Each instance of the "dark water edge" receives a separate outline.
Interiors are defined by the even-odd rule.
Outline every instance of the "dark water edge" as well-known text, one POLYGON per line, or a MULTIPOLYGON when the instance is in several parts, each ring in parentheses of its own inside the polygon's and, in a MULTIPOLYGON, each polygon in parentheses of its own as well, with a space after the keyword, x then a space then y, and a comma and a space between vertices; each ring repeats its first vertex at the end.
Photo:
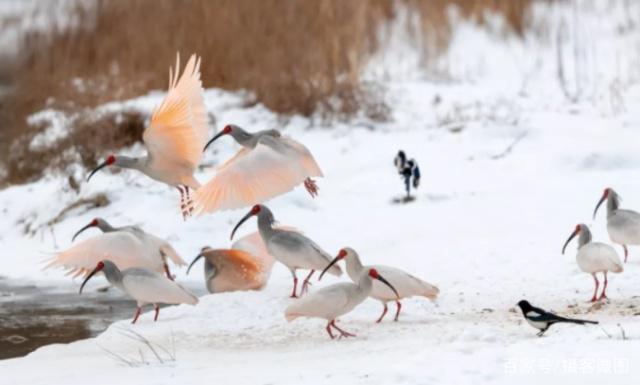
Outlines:
POLYGON ((86 291, 80 296, 71 284, 63 287, 49 286, 37 286, 0 278, 0 359, 5 359, 23 356, 42 346, 55 343, 67 343, 92 337, 102 332, 114 321, 131 317, 135 310, 135 302, 127 298, 116 289, 111 289, 106 292, 86 291))

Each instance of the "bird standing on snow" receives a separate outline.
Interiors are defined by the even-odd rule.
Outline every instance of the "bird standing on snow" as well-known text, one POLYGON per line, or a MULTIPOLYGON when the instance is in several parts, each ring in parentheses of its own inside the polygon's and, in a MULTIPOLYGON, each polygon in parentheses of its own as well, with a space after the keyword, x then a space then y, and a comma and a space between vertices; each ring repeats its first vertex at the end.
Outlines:
POLYGON ((93 271, 86 277, 81 286, 79 291, 80 295, 86 283, 97 273, 102 271, 105 275, 110 284, 121 290, 137 301, 137 308, 132 323, 136 322, 141 312, 141 308, 147 304, 153 304, 155 312, 154 321, 158 321, 159 309, 158 303, 175 304, 179 304, 184 303, 194 305, 198 303, 198 299, 174 281, 170 280, 159 274, 150 270, 142 268, 132 268, 121 270, 110 260, 101 260, 97 265, 93 271))
POLYGON ((283 136, 276 130, 268 130, 250 133, 235 125, 227 125, 205 145, 205 149, 221 136, 229 135, 243 148, 236 155, 219 167, 216 175, 200 189, 196 192, 192 206, 196 212, 200 213, 220 210, 242 208, 257 202, 261 203, 276 196, 286 193, 302 182, 312 197, 318 195, 318 188, 312 177, 321 177, 323 174, 312 155, 306 147, 290 138, 283 136))
POLYGON ((562 249, 563 255, 568 244, 575 236, 580 235, 578 242, 578 252, 576 256, 576 260, 580 269, 584 272, 592 274, 595 282, 595 290, 591 302, 598 300, 607 298, 606 294, 606 290, 608 282, 607 278, 607 274, 610 270, 615 273, 619 273, 623 271, 623 265, 614 248, 609 245, 598 242, 591 242, 592 238, 591 233, 586 224, 578 224, 573 232, 566 241, 562 249), (604 286, 600 297, 597 297, 599 282, 596 275, 597 272, 602 272, 604 276, 604 286))
POLYGON ((419 187, 421 174, 419 168, 415 159, 407 160, 406 154, 401 150, 400 150, 397 155, 394 159, 394 163, 397 169, 399 174, 403 177, 405 184, 406 193, 407 193, 406 199, 410 199, 410 190, 412 185, 415 190, 419 187))
POLYGON ((111 259, 119 268, 141 267, 158 272, 164 272, 169 279, 173 279, 167 260, 170 259, 176 266, 182 266, 187 264, 167 241, 146 232, 136 226, 113 227, 105 220, 101 218, 96 218, 81 229, 73 236, 72 241, 82 232, 92 227, 98 227, 104 233, 85 240, 58 254, 44 268, 59 266, 67 269, 69 273, 75 276, 88 274, 107 253, 111 259))
POLYGON ((541 337, 549 328, 552 325, 556 323, 573 323, 582 325, 589 324, 598 324, 598 321, 593 321, 567 318, 558 316, 554 314, 533 306, 527 300, 522 300, 517 304, 520 308, 526 321, 533 327, 539 330, 537 336, 541 337))
POLYGON ((593 216, 594 220, 598 209, 605 200, 607 201, 607 231, 612 242, 623 246, 624 252, 624 261, 626 264, 628 257, 628 252, 627 245, 640 245, 640 213, 630 210, 620 209, 620 196, 611 188, 606 188, 600 200, 595 208, 593 216))
POLYGON ((201 252, 193 261, 187 271, 187 275, 192 267, 201 257, 205 259, 204 271, 206 287, 210 293, 217 293, 242 290, 260 290, 266 285, 275 259, 268 253, 259 233, 255 232, 235 242, 230 249, 212 249, 208 247, 204 247, 201 252))
MULTIPOLYGON (((293 290, 291 296, 292 298, 298 297, 296 293, 298 280, 296 273, 296 269, 307 269, 311 270, 309 274, 304 280, 300 293, 301 295, 306 292, 310 283, 309 281, 316 270, 324 269, 331 260, 331 256, 313 241, 295 230, 274 227, 275 219, 270 209, 263 205, 255 205, 238 223, 233 230, 231 234, 231 240, 237 229, 247 220, 252 216, 257 216, 259 232, 265 245, 270 255, 290 269, 294 282, 293 290)), ((343 273, 338 266, 333 266, 328 272, 334 275, 339 276, 343 273)))
MULTIPOLYGON (((381 316, 377 319, 377 323, 381 322, 388 310, 387 303, 395 300, 397 309, 394 321, 397 321, 401 310, 401 306, 400 299, 417 295, 426 297, 432 300, 436 299, 439 293, 439 289, 432 285, 399 269, 383 265, 363 266, 361 262, 358 253, 353 249, 348 247, 339 251, 338 255, 334 259, 325 269, 328 269, 340 260, 344 259, 346 263, 346 272, 354 283, 358 281, 363 273, 373 268, 381 274, 397 289, 397 293, 392 291, 387 287, 376 281, 373 282, 373 287, 370 296, 383 304, 384 308, 381 316)), ((323 278, 324 271, 320 275, 319 280, 323 278)))
POLYGON ((193 174, 202 157, 202 149, 208 136, 206 112, 204 102, 202 84, 200 78, 200 60, 193 54, 185 67, 183 75, 179 78, 180 64, 178 55, 175 73, 170 70, 168 94, 160 105, 153 113, 150 124, 143 133, 143 140, 147 150, 147 156, 135 158, 118 155, 109 155, 106 160, 95 168, 90 174, 87 181, 99 170, 105 167, 114 165, 124 168, 136 169, 153 179, 177 188, 180 192, 182 214, 185 219, 189 214, 190 190, 200 188, 200 183, 194 178, 193 174))
POLYGON ((396 289, 382 276, 374 269, 370 269, 362 273, 357 283, 339 283, 325 287, 295 302, 285 310, 285 318, 289 322, 299 317, 306 317, 321 318, 328 321, 326 329, 332 340, 334 337, 331 327, 339 332, 341 337, 351 337, 356 335, 347 332, 339 328, 335 323, 335 319, 340 316, 348 313, 365 300, 370 295, 373 288, 373 279, 377 280, 385 284, 398 297, 396 289))

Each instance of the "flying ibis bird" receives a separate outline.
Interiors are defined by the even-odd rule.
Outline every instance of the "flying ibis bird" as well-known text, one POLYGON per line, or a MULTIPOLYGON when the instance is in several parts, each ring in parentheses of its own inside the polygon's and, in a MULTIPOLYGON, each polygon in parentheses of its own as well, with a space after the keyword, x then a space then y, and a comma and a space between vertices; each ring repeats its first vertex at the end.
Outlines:
POLYGON ((268 130, 250 133, 236 125, 227 125, 206 144, 205 148, 222 136, 229 135, 242 147, 235 155, 218 168, 216 175, 194 194, 192 208, 199 213, 246 207, 256 202, 260 203, 289 191, 302 182, 312 197, 318 195, 318 187, 312 177, 321 177, 323 174, 309 150, 302 144, 281 134, 276 130, 268 130))
MULTIPOLYGON (((397 289, 397 293, 392 291, 387 287, 379 282, 373 282, 373 286, 370 296, 375 299, 381 302, 384 307, 381 316, 377 319, 377 323, 381 322, 388 310, 387 303, 395 300, 397 309, 394 321, 398 321, 399 316, 401 309, 401 299, 413 296, 422 296, 434 301, 439 293, 439 289, 435 286, 396 268, 382 265, 363 266, 360 260, 358 253, 349 246, 340 250, 338 254, 326 268, 327 269, 335 265, 340 260, 345 260, 347 273, 353 282, 358 282, 362 273, 367 271, 373 268, 381 274, 397 289)), ((323 278, 324 271, 319 275, 319 280, 323 278)))
POLYGON ((593 321, 577 319, 574 319, 562 317, 533 306, 527 300, 520 300, 517 305, 521 310, 525 319, 529 325, 539 330, 536 336, 541 337, 548 330, 551 325, 558 323, 571 323, 583 325, 588 324, 598 324, 598 321, 593 321))
POLYGON ((110 155, 89 174, 87 181, 99 170, 110 165, 138 170, 151 178, 176 188, 180 191, 182 213, 185 218, 189 215, 190 189, 197 189, 201 184, 192 176, 202 157, 202 149, 207 139, 207 119, 200 76, 200 60, 193 54, 185 67, 183 74, 179 76, 180 66, 179 55, 176 64, 175 73, 170 69, 168 94, 152 115, 150 123, 143 133, 143 140, 147 150, 147 156, 133 158, 120 155, 110 155))
POLYGON ((167 279, 162 275, 153 271, 143 268, 130 268, 122 270, 114 263, 108 259, 99 262, 82 283, 79 291, 80 295, 86 283, 97 273, 102 271, 111 285, 116 287, 138 302, 137 307, 132 323, 136 323, 141 311, 142 307, 148 304, 153 304, 155 312, 154 321, 157 321, 159 313, 159 303, 172 304, 182 304, 182 303, 194 305, 198 303, 198 298, 196 297, 174 281, 167 279))
MULTIPOLYGON (((260 235, 270 255, 283 264, 291 271, 294 282, 291 297, 297 297, 296 293, 298 281, 296 270, 301 269, 307 269, 311 270, 303 283, 300 294, 305 293, 310 285, 309 281, 316 270, 323 270, 331 260, 331 256, 313 241, 295 230, 275 227, 275 219, 272 212, 264 205, 255 205, 236 225, 231 234, 231 240, 239 227, 252 216, 257 216, 258 227, 260 235)), ((327 272, 340 277, 343 271, 337 266, 333 266, 327 272)))
POLYGON ((578 224, 573 232, 566 241, 562 249, 562 254, 564 254, 566 247, 573 238, 579 235, 578 242, 578 251, 576 257, 577 264, 582 271, 592 275, 595 283, 595 289, 591 301, 594 302, 598 300, 607 298, 606 293, 608 282, 607 276, 608 272, 619 273, 623 271, 623 265, 618 255, 612 246, 598 242, 592 242, 592 237, 589 229, 586 224, 578 224), (603 273, 604 279, 604 286, 601 295, 597 296, 599 286, 599 282, 596 275, 599 272, 603 273))
POLYGON ((612 242, 623 246, 624 252, 624 261, 626 264, 628 257, 628 250, 627 245, 640 245, 640 213, 630 210, 620 209, 620 196, 611 188, 606 188, 600 200, 595 208, 593 216, 594 220, 598 209, 605 200, 607 201, 607 231, 612 242))
POLYGON ((101 218, 96 218, 81 229, 73 237, 73 241, 82 232, 92 227, 100 228, 104 233, 87 239, 56 255, 45 267, 62 267, 75 277, 88 274, 106 254, 110 255, 110 260, 122 269, 133 267, 140 267, 159 272, 164 272, 168 278, 173 279, 168 266, 168 258, 179 267, 187 264, 169 243, 154 235, 147 233, 137 226, 113 227, 105 220, 101 218))
POLYGON ((392 291, 399 297, 396 290, 391 283, 378 273, 376 269, 372 268, 363 272, 359 277, 356 283, 345 282, 332 285, 323 288, 302 298, 291 305, 285 310, 285 318, 289 322, 299 317, 306 317, 321 318, 327 320, 326 331, 333 340, 332 328, 338 331, 341 337, 351 337, 356 335, 345 331, 338 327, 335 323, 336 318, 340 316, 348 313, 365 300, 370 295, 373 288, 373 280, 377 280, 388 286, 388 290, 392 291))
POLYGON ((204 247, 201 252, 192 262, 187 271, 187 275, 192 267, 201 257, 205 259, 204 273, 206 286, 210 293, 215 293, 244 290, 260 290, 266 285, 275 259, 269 254, 258 232, 255 232, 235 242, 230 249, 212 249, 208 247, 204 247))

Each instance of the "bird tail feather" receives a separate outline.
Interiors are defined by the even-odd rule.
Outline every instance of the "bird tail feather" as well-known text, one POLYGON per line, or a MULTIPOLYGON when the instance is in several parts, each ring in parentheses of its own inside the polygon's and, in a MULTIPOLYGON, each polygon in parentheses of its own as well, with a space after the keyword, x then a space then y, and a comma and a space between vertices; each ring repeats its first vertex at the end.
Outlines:
POLYGON ((431 300, 436 300, 438 296, 440 291, 438 287, 435 286, 425 282, 423 282, 424 291, 423 291, 422 295, 427 298, 431 300))
POLYGON ((561 322, 573 323, 582 325, 589 324, 599 324, 599 322, 595 321, 585 320, 579 319, 561 318, 561 322))

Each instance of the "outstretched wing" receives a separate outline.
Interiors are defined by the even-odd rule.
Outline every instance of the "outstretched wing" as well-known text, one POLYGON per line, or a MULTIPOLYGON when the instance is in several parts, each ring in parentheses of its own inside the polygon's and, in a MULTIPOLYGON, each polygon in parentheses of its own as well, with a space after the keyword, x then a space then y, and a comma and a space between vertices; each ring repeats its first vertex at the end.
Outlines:
POLYGON ((307 178, 307 174, 302 166, 285 151, 281 151, 273 138, 262 137, 255 148, 251 150, 243 149, 219 168, 217 174, 207 183, 195 192, 192 207, 197 214, 222 210, 240 208, 263 202, 274 197, 288 192, 307 178))
POLYGON ((175 73, 170 70, 169 89, 166 98, 154 112, 149 126, 143 134, 143 138, 152 159, 183 164, 195 168, 200 162, 202 155, 202 151, 207 139, 207 120, 199 69, 200 60, 193 54, 187 64, 181 77, 178 80, 179 70, 179 55, 176 64, 175 73))
POLYGON ((105 255, 109 255, 109 259, 113 262, 121 269, 125 269, 133 267, 142 267, 157 271, 162 271, 162 264, 160 259, 154 259, 147 251, 144 244, 131 233, 124 231, 116 231, 98 235, 85 240, 76 244, 71 248, 60 253, 50 260, 44 269, 55 267, 61 267, 74 277, 81 275, 85 275, 96 267, 97 263, 103 259, 105 255))
POLYGON ((292 154, 295 159, 300 163, 307 173, 307 177, 322 177, 323 174, 315 159, 308 149, 302 144, 288 137, 281 137, 279 140, 285 145, 292 154))

